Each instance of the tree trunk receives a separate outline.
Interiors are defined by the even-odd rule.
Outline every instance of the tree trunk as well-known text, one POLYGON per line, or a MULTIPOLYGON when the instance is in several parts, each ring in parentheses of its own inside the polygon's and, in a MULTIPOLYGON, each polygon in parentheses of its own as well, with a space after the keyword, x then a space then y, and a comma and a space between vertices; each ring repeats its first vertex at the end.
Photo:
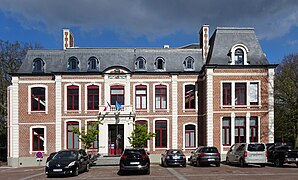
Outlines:
POLYGON ((295 148, 298 148, 298 122, 296 122, 295 131, 295 148))

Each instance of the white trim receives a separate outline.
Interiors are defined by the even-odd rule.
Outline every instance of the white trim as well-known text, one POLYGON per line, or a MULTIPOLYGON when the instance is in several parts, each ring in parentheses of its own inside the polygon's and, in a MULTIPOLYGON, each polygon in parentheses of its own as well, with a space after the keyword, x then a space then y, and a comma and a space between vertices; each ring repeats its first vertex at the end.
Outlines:
MULTIPOLYGON (((43 123, 39 123, 37 124, 48 125, 53 125, 54 123, 54 125, 57 123, 53 122, 41 122, 43 123)), ((19 125, 35 125, 38 123, 19 123, 19 125)))
POLYGON ((164 149, 168 149, 169 147, 169 138, 170 140, 169 133, 169 119, 165 118, 157 118, 153 119, 153 131, 155 134, 155 127, 156 121, 166 121, 167 123, 167 147, 165 148, 156 148, 155 145, 155 136, 153 139, 153 151, 156 151, 156 149, 160 150, 164 149))
MULTIPOLYGON (((214 114, 223 113, 223 112, 226 113, 233 113, 231 112, 240 113, 245 113, 248 111, 238 110, 240 111, 235 110, 232 110, 228 111, 214 111, 214 114)), ((268 113, 268 111, 253 111, 255 110, 249 112, 260 113, 268 113)))
POLYGON ((246 125, 245 123, 246 129, 246 141, 244 142, 250 143, 250 136, 249 138, 250 130, 250 116, 251 118, 250 112, 247 112, 246 115, 246 123, 245 121, 246 125))
POLYGON ((101 84, 95 83, 87 83, 89 84, 85 84, 85 101, 84 99, 85 107, 85 113, 91 112, 93 111, 97 111, 97 112, 100 110, 88 110, 88 86, 90 86, 94 85, 98 86, 99 94, 99 99, 98 104, 101 105, 101 84))
POLYGON ((91 83, 89 82, 99 83, 104 82, 104 79, 62 79, 62 82, 69 83, 74 83, 72 82, 79 83, 91 83))
POLYGON ((58 151, 62 149, 62 144, 61 140, 62 132, 62 90, 61 75, 57 75, 56 77, 55 75, 55 81, 56 85, 55 90, 55 104, 56 116, 56 120, 55 125, 56 123, 55 135, 56 147, 56 151, 58 151))
POLYGON ((183 125, 183 145, 182 150, 195 149, 198 145, 197 146, 198 138, 198 130, 197 125, 196 123, 188 122, 184 124, 183 125), (195 147, 191 148, 186 148, 185 145, 185 129, 187 125, 194 125, 195 127, 195 147))
MULTIPOLYGON (((137 118, 136 120, 135 118, 135 123, 138 121, 146 121, 147 122, 148 134, 150 131, 150 120, 145 118, 137 118)), ((147 151, 150 151, 150 140, 147 140, 147 149, 146 147, 147 151)))
POLYGON ((243 57, 244 55, 243 59, 244 63, 243 61, 243 65, 249 65, 247 57, 247 55, 249 51, 247 47, 243 44, 235 44, 231 49, 230 51, 231 55, 231 61, 230 65, 235 65, 235 50, 237 49, 241 49, 243 52, 243 57))
POLYGON ((195 82, 185 82, 187 83, 183 83, 183 100, 182 98, 183 102, 182 101, 183 105, 182 103, 183 107, 183 112, 189 112, 187 111, 192 112, 194 112, 192 111, 198 112, 198 106, 197 104, 198 98, 197 94, 198 96, 198 84, 195 82), (195 94, 195 109, 186 109, 185 106, 185 86, 188 85, 194 85, 195 87, 194 96, 195 94))
POLYGON ((82 94, 81 96, 82 93, 81 84, 75 83, 67 83, 69 84, 65 84, 64 87, 64 111, 65 113, 70 112, 76 112, 81 113, 82 100, 81 98, 82 94), (73 86, 71 85, 78 86, 79 88, 79 100, 78 105, 79 103, 79 109, 77 110, 67 110, 67 87, 69 86, 73 86))
POLYGON ((155 82, 159 81, 160 83, 171 82, 171 79, 170 79, 166 77, 163 79, 164 78, 158 79, 131 79, 130 82, 137 83, 143 83, 147 82, 147 83, 151 82, 155 82))
POLYGON ((163 112, 164 111, 169 112, 169 99, 170 101, 169 96, 169 84, 167 83, 163 83, 159 82, 161 83, 155 83, 152 85, 153 99, 153 103, 152 103, 153 105, 152 110, 153 108, 153 112, 159 111, 163 112), (166 109, 160 109, 156 110, 155 107, 155 86, 158 85, 165 85, 167 88, 167 100, 166 109))
POLYGON ((231 145, 235 144, 235 118, 236 116, 234 112, 232 112, 231 115, 231 145))
POLYGON ((172 98, 172 148, 176 149, 177 148, 178 148, 178 114, 178 88, 177 79, 177 75, 172 75, 172 86, 171 84, 172 95, 171 100, 172 98))
POLYGON ((143 111, 150 112, 150 106, 149 102, 150 98, 149 87, 150 85, 146 83, 135 83, 137 84, 133 84, 133 106, 134 104, 133 108, 135 112, 139 112, 143 111), (146 103, 147 109, 137 110, 136 107, 136 86, 137 86, 140 85, 146 86, 146 103))
POLYGON ((43 84, 36 84, 32 85, 29 85, 28 88, 28 114, 37 113, 43 113, 48 114, 48 100, 49 102, 48 93, 48 86, 43 84), (34 88, 37 87, 45 88, 45 111, 34 111, 30 110, 32 109, 31 104, 32 106, 31 98, 32 100, 31 95, 31 89, 34 88))
POLYGON ((269 112, 268 115, 268 141, 269 143, 273 143, 274 141, 274 75, 275 73, 273 68, 272 68, 268 70, 269 77, 268 78, 268 112, 269 112))
POLYGON ((48 80, 20 80, 19 83, 22 84, 31 84, 40 83, 42 81, 43 84, 54 84, 55 82, 56 81, 48 80))
POLYGON ((207 78, 206 87, 207 85, 206 94, 207 94, 206 101, 206 108, 207 112, 206 119, 206 132, 207 142, 207 146, 213 146, 213 109, 213 69, 207 69, 206 76, 207 74, 206 80, 207 78))
POLYGON ((19 156, 19 139, 20 135, 19 126, 19 87, 19 78, 17 77, 12 77, 11 94, 11 105, 12 107, 11 116, 11 156, 13 158, 18 158, 19 156))
POLYGON ((241 73, 237 72, 233 73, 229 72, 231 73, 214 73, 214 76, 249 76, 247 77, 254 76, 266 76, 269 74, 265 73, 241 73))
MULTIPOLYGON (((70 122, 78 122, 79 124, 79 130, 81 133, 81 120, 75 119, 68 119, 70 120, 65 120, 64 123, 64 149, 67 149, 67 123, 70 122)), ((79 141, 79 148, 81 148, 81 141, 79 141)))
POLYGON ((32 148, 33 143, 33 139, 32 130, 36 128, 43 128, 44 130, 44 151, 39 151, 42 152, 46 154, 47 154, 47 128, 46 126, 42 126, 36 125, 38 126, 30 126, 30 149, 29 154, 33 154, 35 152, 39 152, 37 151, 33 151, 33 146, 32 148))

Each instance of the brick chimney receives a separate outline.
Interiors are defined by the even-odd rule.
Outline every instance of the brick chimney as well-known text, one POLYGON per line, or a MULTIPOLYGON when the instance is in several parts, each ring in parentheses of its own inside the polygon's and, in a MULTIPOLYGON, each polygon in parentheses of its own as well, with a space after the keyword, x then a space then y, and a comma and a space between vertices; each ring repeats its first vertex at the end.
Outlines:
POLYGON ((63 50, 67 49, 68 48, 73 48, 74 46, 74 37, 72 33, 71 33, 69 29, 63 29, 63 50))
POLYGON ((205 63, 208 55, 209 47, 209 25, 205 24, 206 25, 203 25, 199 33, 200 48, 202 49, 202 57, 205 63))

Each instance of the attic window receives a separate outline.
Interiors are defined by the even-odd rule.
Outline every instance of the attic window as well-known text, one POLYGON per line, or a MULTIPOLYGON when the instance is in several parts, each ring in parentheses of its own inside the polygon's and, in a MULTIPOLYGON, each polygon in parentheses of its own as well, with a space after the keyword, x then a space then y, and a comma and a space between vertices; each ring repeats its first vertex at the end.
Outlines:
POLYGON ((135 69, 140 70, 145 70, 146 68, 146 60, 142 57, 138 57, 136 60, 135 65, 135 69))
POLYGON ((193 58, 189 56, 189 57, 186 58, 183 63, 185 71, 186 70, 194 70, 194 59, 193 58))
POLYGON ((39 72, 37 73, 44 72, 44 66, 45 64, 43 60, 39 58, 37 58, 33 60, 33 72, 39 72))
POLYGON ((155 69, 160 70, 165 70, 165 60, 163 58, 159 57, 160 58, 157 58, 154 64, 155 65, 155 69))
POLYGON ((235 65, 243 65, 244 63, 244 53, 242 49, 239 48, 235 50, 235 65))
POLYGON ((248 62, 247 56, 248 52, 249 52, 247 47, 242 44, 237 44, 233 46, 228 54, 230 57, 230 59, 229 64, 232 65, 249 65, 249 60, 248 62))
POLYGON ((79 62, 77 58, 75 57, 71 57, 70 59, 69 57, 68 64, 68 70, 71 71, 78 71, 79 69, 79 62))
POLYGON ((98 67, 99 63, 98 59, 95 57, 90 57, 88 61, 88 71, 95 71, 99 69, 98 67))

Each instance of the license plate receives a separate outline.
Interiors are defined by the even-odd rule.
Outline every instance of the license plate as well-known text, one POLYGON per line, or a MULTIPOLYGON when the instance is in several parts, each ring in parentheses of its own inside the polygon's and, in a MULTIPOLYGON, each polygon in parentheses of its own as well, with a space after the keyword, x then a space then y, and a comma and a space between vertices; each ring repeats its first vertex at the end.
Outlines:
POLYGON ((62 169, 53 169, 53 172, 62 172, 62 169))
POLYGON ((179 157, 177 156, 173 156, 173 159, 179 159, 179 157))
POLYGON ((215 159, 208 159, 208 161, 215 161, 215 159))
POLYGON ((131 165, 138 165, 140 163, 138 162, 130 162, 131 165))

